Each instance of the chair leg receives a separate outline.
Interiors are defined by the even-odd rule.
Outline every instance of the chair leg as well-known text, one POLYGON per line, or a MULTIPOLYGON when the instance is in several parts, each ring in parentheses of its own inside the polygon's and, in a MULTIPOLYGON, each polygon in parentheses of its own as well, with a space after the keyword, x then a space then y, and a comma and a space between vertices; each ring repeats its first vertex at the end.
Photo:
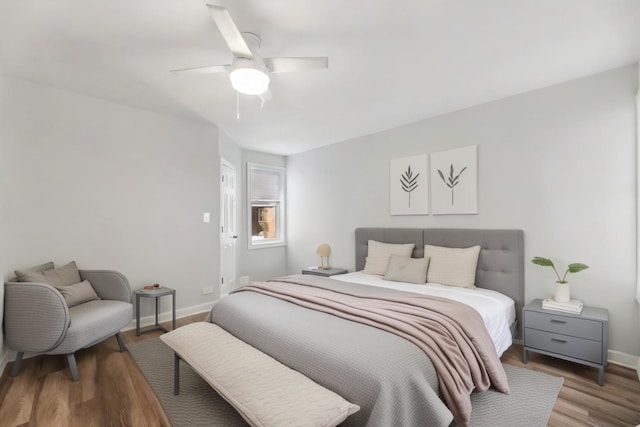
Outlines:
POLYGON ((118 342, 120 350, 120 352, 124 352, 128 350, 127 349, 125 345, 122 337, 120 332, 119 332, 115 334, 115 336, 118 342))
POLYGON ((66 354, 73 381, 78 381, 80 378, 75 358, 74 353, 66 354))
POLYGON ((13 377, 17 376, 19 372, 22 359, 24 355, 24 352, 17 352, 16 358, 11 371, 11 377, 13 377))

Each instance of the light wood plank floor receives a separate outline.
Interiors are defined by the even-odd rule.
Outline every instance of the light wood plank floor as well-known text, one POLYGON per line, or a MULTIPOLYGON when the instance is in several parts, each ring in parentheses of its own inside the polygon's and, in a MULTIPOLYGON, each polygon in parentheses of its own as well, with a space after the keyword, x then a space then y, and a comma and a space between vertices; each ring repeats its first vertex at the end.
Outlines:
MULTIPOLYGON (((100 344, 80 352, 76 355, 81 377, 80 381, 72 383, 64 356, 37 357, 25 360, 18 376, 11 379, 8 366, 0 379, 0 427, 110 426, 153 427, 171 426, 159 403, 129 354, 119 352, 115 338, 111 338, 100 344)), ((640 424, 640 384, 635 371, 611 364, 607 367, 604 387, 598 386, 596 369, 531 353, 528 365, 522 364, 522 346, 514 345, 502 356, 505 363, 566 378, 549 421, 549 426, 635 426, 640 424)), ((126 344, 159 336, 161 331, 147 332, 136 338, 134 330, 123 333, 126 344)), ((204 319, 205 313, 178 319, 178 326, 204 319)))

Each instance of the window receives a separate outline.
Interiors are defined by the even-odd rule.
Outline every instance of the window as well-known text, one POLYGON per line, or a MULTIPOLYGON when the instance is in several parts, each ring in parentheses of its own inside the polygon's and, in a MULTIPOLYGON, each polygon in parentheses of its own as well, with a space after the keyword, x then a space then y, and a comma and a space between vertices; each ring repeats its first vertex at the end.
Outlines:
POLYGON ((265 247, 282 246, 286 244, 285 237, 285 214, 284 210, 285 202, 284 196, 285 184, 285 168, 251 163, 247 163, 248 222, 249 249, 265 247))

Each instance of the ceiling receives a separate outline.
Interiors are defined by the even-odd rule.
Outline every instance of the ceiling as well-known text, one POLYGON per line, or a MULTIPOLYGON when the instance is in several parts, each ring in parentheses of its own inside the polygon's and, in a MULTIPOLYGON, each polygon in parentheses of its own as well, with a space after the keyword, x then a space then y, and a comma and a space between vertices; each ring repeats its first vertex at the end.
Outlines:
POLYGON ((225 4, 240 30, 256 33, 262 38, 262 56, 329 56, 329 69, 272 75, 270 86, 273 98, 262 107, 256 97, 240 95, 240 120, 236 120, 236 94, 225 74, 176 77, 168 70, 230 63, 232 57, 202 0, 112 0, 105 2, 81 0, 0 0, 0 66, 6 74, 67 90, 150 110, 214 124, 244 148, 284 155, 293 154, 457 110, 636 62, 640 56, 640 1, 636 0, 386 0, 227 0, 225 4))

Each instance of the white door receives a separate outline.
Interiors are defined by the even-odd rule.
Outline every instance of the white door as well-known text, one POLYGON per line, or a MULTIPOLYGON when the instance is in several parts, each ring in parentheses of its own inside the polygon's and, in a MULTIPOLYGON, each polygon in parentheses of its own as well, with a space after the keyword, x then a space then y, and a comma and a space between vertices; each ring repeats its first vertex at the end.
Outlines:
POLYGON ((221 159, 220 216, 221 235, 220 237, 221 253, 220 263, 221 279, 220 296, 226 295, 236 287, 236 243, 237 237, 236 214, 236 172, 234 166, 229 163, 225 159, 221 159))

